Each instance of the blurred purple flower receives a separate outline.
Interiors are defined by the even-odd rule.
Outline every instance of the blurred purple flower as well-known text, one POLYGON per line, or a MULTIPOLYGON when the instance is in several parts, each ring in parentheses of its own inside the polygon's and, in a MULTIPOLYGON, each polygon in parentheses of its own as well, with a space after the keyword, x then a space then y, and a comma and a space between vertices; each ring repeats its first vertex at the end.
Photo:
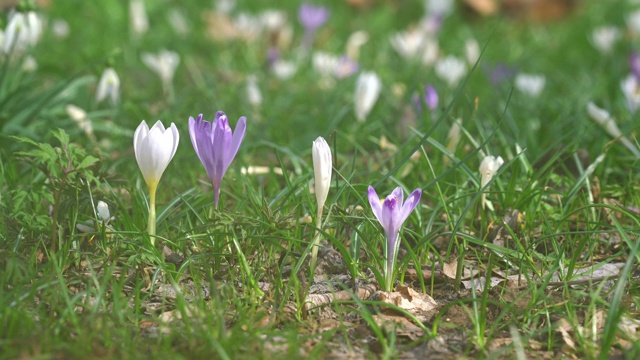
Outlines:
POLYGON ((630 69, 633 75, 636 79, 636 80, 640 81, 640 54, 636 52, 632 52, 629 58, 629 63, 630 69))
POLYGON ((246 117, 240 117, 234 133, 232 131, 225 113, 218 110, 213 123, 202 119, 202 114, 198 115, 197 119, 189 117, 189 131, 192 144, 200 160, 204 166, 213 186, 215 203, 215 207, 218 207, 221 182, 224 175, 237 153, 245 135, 246 125, 246 117))
POLYGON ((356 73, 359 69, 359 63, 345 55, 340 57, 337 66, 336 73, 336 77, 340 79, 348 77, 356 73))
POLYGON ((306 53, 310 50, 317 30, 328 20, 330 14, 328 9, 322 6, 318 6, 308 3, 303 3, 300 7, 298 13, 298 18, 300 23, 304 28, 304 36, 302 46, 302 50, 306 53))
POLYGON ((384 230, 386 238, 385 271, 385 285, 386 291, 391 291, 391 287, 393 283, 393 268, 399 247, 399 232, 401 227, 408 217, 418 204, 421 198, 422 190, 419 188, 414 190, 409 196, 405 202, 402 188, 398 187, 388 196, 382 202, 373 187, 369 186, 367 195, 374 214, 376 218, 380 223, 384 230))
POLYGON ((425 89, 424 102, 431 111, 433 111, 437 108, 439 100, 439 97, 437 92, 435 88, 430 84, 425 87, 425 89))
POLYGON ((498 63, 495 67, 487 66, 484 68, 489 78, 490 82, 494 85, 500 84, 509 80, 514 76, 517 71, 515 67, 508 66, 502 63, 498 63))
POLYGON ((328 9, 322 6, 318 6, 308 3, 304 3, 299 7, 298 17, 299 21, 306 31, 314 32, 325 23, 328 19, 330 14, 328 9))

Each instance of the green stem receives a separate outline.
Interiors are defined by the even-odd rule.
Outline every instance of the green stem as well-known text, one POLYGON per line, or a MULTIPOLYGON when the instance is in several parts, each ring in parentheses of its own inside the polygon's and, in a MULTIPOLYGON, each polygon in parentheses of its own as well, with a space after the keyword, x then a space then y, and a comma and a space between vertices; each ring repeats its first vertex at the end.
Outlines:
POLYGON ((149 209, 148 228, 148 232, 150 237, 151 243, 154 247, 155 243, 156 227, 156 211, 155 207, 156 199, 156 195, 157 183, 152 184, 148 184, 149 192, 149 209))
POLYGON ((320 238, 321 219, 323 208, 319 207, 317 211, 317 215, 316 224, 317 227, 316 234, 312 242, 312 254, 310 264, 310 268, 312 276, 315 272, 316 265, 317 259, 317 255, 319 246, 320 238))

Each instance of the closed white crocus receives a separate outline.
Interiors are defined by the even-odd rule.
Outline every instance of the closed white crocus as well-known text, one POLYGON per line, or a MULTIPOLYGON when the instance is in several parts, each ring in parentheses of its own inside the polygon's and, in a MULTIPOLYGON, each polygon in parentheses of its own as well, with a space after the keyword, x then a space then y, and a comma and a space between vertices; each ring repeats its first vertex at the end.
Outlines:
MULTIPOLYGON (((504 161, 499 155, 497 158, 494 156, 486 156, 482 161, 480 165, 479 169, 481 176, 481 189, 485 187, 495 175, 499 169, 504 163, 504 161)), ((490 201, 486 201, 486 195, 484 192, 482 195, 482 208, 484 209, 485 205, 493 211, 493 207, 490 201)))
POLYGON ((134 151, 137 162, 149 190, 149 217, 148 230, 151 237, 152 245, 155 241, 154 237, 156 228, 155 205, 155 198, 157 187, 162 175, 175 154, 179 143, 179 132, 173 122, 167 130, 159 119, 150 130, 145 120, 143 120, 134 133, 134 151))
POLYGON ((446 56, 436 62, 434 68, 436 75, 444 81, 451 87, 455 87, 459 82, 465 75, 467 71, 466 63, 462 60, 454 56, 446 56))
MULTIPOLYGON (((323 137, 319 137, 313 142, 312 149, 312 155, 314 170, 314 186, 317 203, 317 217, 316 222, 318 229, 321 227, 321 219, 325 202, 327 198, 330 186, 332 171, 332 156, 330 148, 326 141, 323 137)), ((311 263, 311 270, 315 269, 319 242, 319 233, 317 233, 313 245, 311 263)))
POLYGON ((587 103, 587 112, 591 119, 600 125, 612 137, 618 140, 637 157, 640 158, 640 152, 632 142, 625 136, 624 136, 611 115, 604 109, 599 107, 592 102, 587 103))
POLYGON ((363 122, 375 104, 378 98, 382 88, 382 83, 376 72, 362 72, 359 76, 357 80, 355 94, 355 107, 356 119, 361 122, 363 122))
POLYGON ((413 29, 411 30, 398 32, 392 35, 390 39, 390 42, 395 51, 403 58, 407 59, 411 59, 416 57, 420 54, 425 37, 423 32, 422 32, 417 29, 413 29))
POLYGON ((119 100, 120 92, 120 81, 119 77, 116 72, 113 68, 109 67, 104 70, 98 83, 96 94, 96 98, 97 102, 102 102, 108 97, 113 105, 117 104, 119 100))
POLYGON ((4 33, 3 52, 6 54, 15 53, 19 54, 25 50, 29 44, 30 32, 27 23, 27 17, 24 13, 16 12, 10 18, 4 33))
POLYGON ((534 97, 538 97, 541 93, 545 86, 546 80, 544 76, 531 74, 520 73, 515 76, 515 88, 521 92, 529 96, 534 97))
POLYGON ((640 85, 637 78, 632 74, 631 74, 622 80, 620 84, 621 88, 626 100, 627 107, 631 113, 635 113, 640 106, 640 85))
POLYGON ((129 5, 129 12, 131 31, 134 37, 139 37, 148 31, 149 25, 148 17, 145 6, 144 0, 130 0, 129 5))
POLYGON ((172 83, 175 72, 180 62, 180 58, 178 54, 172 51, 162 50, 158 54, 144 53, 142 55, 142 59, 143 63, 158 75, 161 80, 165 94, 172 100, 173 95, 173 87, 172 83))
POLYGON ((262 95, 257 83, 257 79, 255 75, 251 75, 247 77, 246 90, 247 101, 252 105, 256 107, 260 106, 262 103, 262 95))
POLYGON ((480 57, 481 53, 481 49, 479 43, 475 39, 471 38, 466 40, 465 45, 465 57, 469 66, 474 66, 480 57))
POLYGON ((97 212, 100 217, 105 223, 109 221, 111 217, 109 209, 108 204, 103 201, 98 201, 98 203, 96 207, 97 212))

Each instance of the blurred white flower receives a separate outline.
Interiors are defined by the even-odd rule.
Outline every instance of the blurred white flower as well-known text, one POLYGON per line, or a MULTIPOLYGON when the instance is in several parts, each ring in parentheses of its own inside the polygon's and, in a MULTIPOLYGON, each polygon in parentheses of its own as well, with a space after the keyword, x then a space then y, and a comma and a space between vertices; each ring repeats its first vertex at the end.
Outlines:
POLYGON ((376 72, 361 72, 356 83, 355 98, 354 102, 355 106, 356 119, 361 122, 365 120, 369 112, 371 111, 377 100, 382 88, 382 83, 376 72))
POLYGON ((26 12, 28 13, 15 12, 10 16, 9 21, 4 33, 3 50, 5 54, 13 53, 15 54, 19 54, 23 52, 29 47, 35 46, 41 37, 43 30, 43 23, 41 17, 36 13, 32 11, 26 12))
POLYGON ((451 87, 456 86, 459 82, 465 75, 467 70, 466 65, 464 61, 456 57, 452 56, 448 56, 438 60, 435 64, 435 68, 434 68, 436 75, 444 81, 451 87))
POLYGON ((189 23, 183 12, 176 8, 172 8, 169 12, 167 16, 168 21, 173 30, 179 35, 185 35, 189 33, 190 29, 189 23))
POLYGON ((266 10, 259 14, 259 18, 260 24, 267 30, 272 31, 276 31, 286 26, 287 24, 287 16, 285 12, 280 10, 273 10, 269 9, 271 10, 266 10))
POLYGON ((534 97, 538 97, 541 93, 545 86, 546 80, 544 76, 531 74, 520 73, 515 76, 515 88, 521 92, 529 96, 534 97))
POLYGON ((362 46, 367 43, 369 39, 369 34, 365 31, 361 30, 352 33, 349 37, 347 41, 346 50, 346 56, 353 60, 357 60, 359 57, 359 51, 362 46))
POLYGON ((635 35, 640 35, 640 10, 636 10, 631 13, 627 16, 627 26, 630 32, 635 35))
POLYGON ((465 43, 465 57, 467 62, 472 68, 480 57, 481 53, 481 49, 479 44, 474 38, 468 38, 465 43))
POLYGON ((259 17, 246 13, 240 13, 233 19, 233 26, 236 31, 238 36, 246 41, 252 41, 259 37, 259 36, 263 30, 262 24, 259 17))
POLYGON ((312 56, 312 65, 315 71, 322 76, 334 76, 337 70, 339 61, 338 57, 332 54, 326 52, 320 51, 315 51, 312 56))
MULTIPOLYGON (((479 171, 481 175, 481 182, 480 187, 481 189, 485 187, 495 175, 499 169, 504 163, 504 161, 499 155, 497 158, 494 156, 486 156, 482 161, 479 168, 479 171)), ((493 206, 491 202, 486 199, 486 194, 483 192, 481 200, 483 210, 485 206, 492 210, 493 210, 493 206)))
POLYGON ((594 46, 597 50, 604 54, 608 54, 612 51, 615 44, 621 37, 622 34, 618 28, 614 26, 602 26, 594 29, 591 35, 591 39, 594 46))
POLYGON ((392 35, 390 39, 390 42, 395 51, 402 57, 406 59, 412 59, 418 57, 422 48, 424 36, 424 34, 416 29, 398 32, 392 35))
POLYGON ((55 37, 60 38, 65 38, 69 35, 70 31, 69 25, 68 22, 63 19, 57 19, 53 21, 52 26, 52 32, 55 37))
POLYGON ((27 55, 24 60, 22 66, 22 70, 26 72, 31 72, 37 70, 38 66, 38 64, 36 60, 33 56, 29 55, 27 55))
POLYGON ((587 112, 591 119, 593 120, 606 130, 606 132, 612 137, 618 140, 637 157, 640 158, 640 151, 636 147, 627 137, 622 134, 615 121, 611 116, 608 111, 604 109, 599 107, 592 102, 587 103, 587 112))
POLYGON ((439 45, 437 40, 433 38, 426 38, 423 43, 422 56, 421 60, 423 65, 428 66, 433 66, 436 62, 440 56, 440 52, 439 45))
POLYGON ((110 98, 112 105, 117 104, 119 100, 120 80, 117 74, 113 68, 110 67, 105 69, 99 81, 97 88, 96 94, 96 98, 97 102, 101 102, 108 97, 110 98))
POLYGON ((272 73, 281 80, 285 80, 291 78, 295 74, 297 70, 297 66, 294 62, 281 59, 278 59, 272 63, 271 69, 272 73))
POLYGON ((262 102, 262 95, 257 83, 257 79, 255 75, 251 75, 247 77, 246 90, 247 101, 254 106, 260 106, 262 102))
POLYGON ((425 0, 424 5, 425 3, 425 9, 427 14, 437 16, 443 17, 448 15, 453 12, 454 7, 455 3, 454 0, 425 0))
POLYGON ((625 97, 627 106, 630 112, 635 113, 640 106, 640 85, 637 78, 632 74, 621 81, 621 89, 625 97))
POLYGON ((98 214, 105 224, 109 221, 111 217, 109 209, 108 204, 103 201, 98 201, 98 203, 96 207, 97 211, 98 214))
POLYGON ((158 54, 146 53, 142 53, 142 60, 144 64, 157 74, 160 78, 165 92, 169 97, 173 97, 173 87, 172 82, 176 69, 180 62, 180 58, 178 54, 172 51, 162 50, 158 54))
POLYGON ((233 9, 235 8, 236 4, 236 0, 219 0, 215 1, 215 8, 216 12, 223 14, 230 14, 233 9))
POLYGON ((129 5, 129 17, 131 30, 134 36, 139 37, 148 31, 149 25, 148 18, 145 6, 144 0, 130 0, 129 5))
POLYGON ((454 152, 461 138, 462 126, 462 118, 457 118, 453 123, 448 133, 447 149, 452 153, 454 152))
POLYGON ((85 110, 84 110, 79 107, 72 104, 68 104, 65 108, 67 114, 77 125, 89 138, 94 139, 93 129, 91 120, 89 119, 87 114, 85 110))

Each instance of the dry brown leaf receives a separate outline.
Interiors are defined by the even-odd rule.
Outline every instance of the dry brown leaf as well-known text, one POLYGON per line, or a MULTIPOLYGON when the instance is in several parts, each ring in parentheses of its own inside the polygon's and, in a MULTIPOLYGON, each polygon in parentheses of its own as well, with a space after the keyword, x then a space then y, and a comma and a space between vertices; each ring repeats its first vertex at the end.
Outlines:
POLYGON ((394 305, 406 311, 416 317, 419 321, 424 322, 428 321, 435 316, 437 309, 437 304, 433 298, 427 294, 419 293, 409 287, 401 285, 397 285, 394 292, 379 292, 374 294, 376 299, 383 302, 394 305))
POLYGON ((413 341, 419 339, 425 334, 423 329, 413 323, 413 322, 402 316, 381 314, 379 315, 374 315, 373 317, 377 325, 387 332, 394 331, 399 337, 406 337, 413 341))
POLYGON ((465 0, 465 4, 471 8, 474 11, 481 15, 486 16, 495 14, 498 12, 499 8, 497 0, 465 0))
POLYGON ((575 350, 575 342, 572 338, 571 334, 574 330, 570 323, 566 319, 562 318, 556 322, 556 329, 562 336, 564 342, 568 346, 573 350, 575 350))

